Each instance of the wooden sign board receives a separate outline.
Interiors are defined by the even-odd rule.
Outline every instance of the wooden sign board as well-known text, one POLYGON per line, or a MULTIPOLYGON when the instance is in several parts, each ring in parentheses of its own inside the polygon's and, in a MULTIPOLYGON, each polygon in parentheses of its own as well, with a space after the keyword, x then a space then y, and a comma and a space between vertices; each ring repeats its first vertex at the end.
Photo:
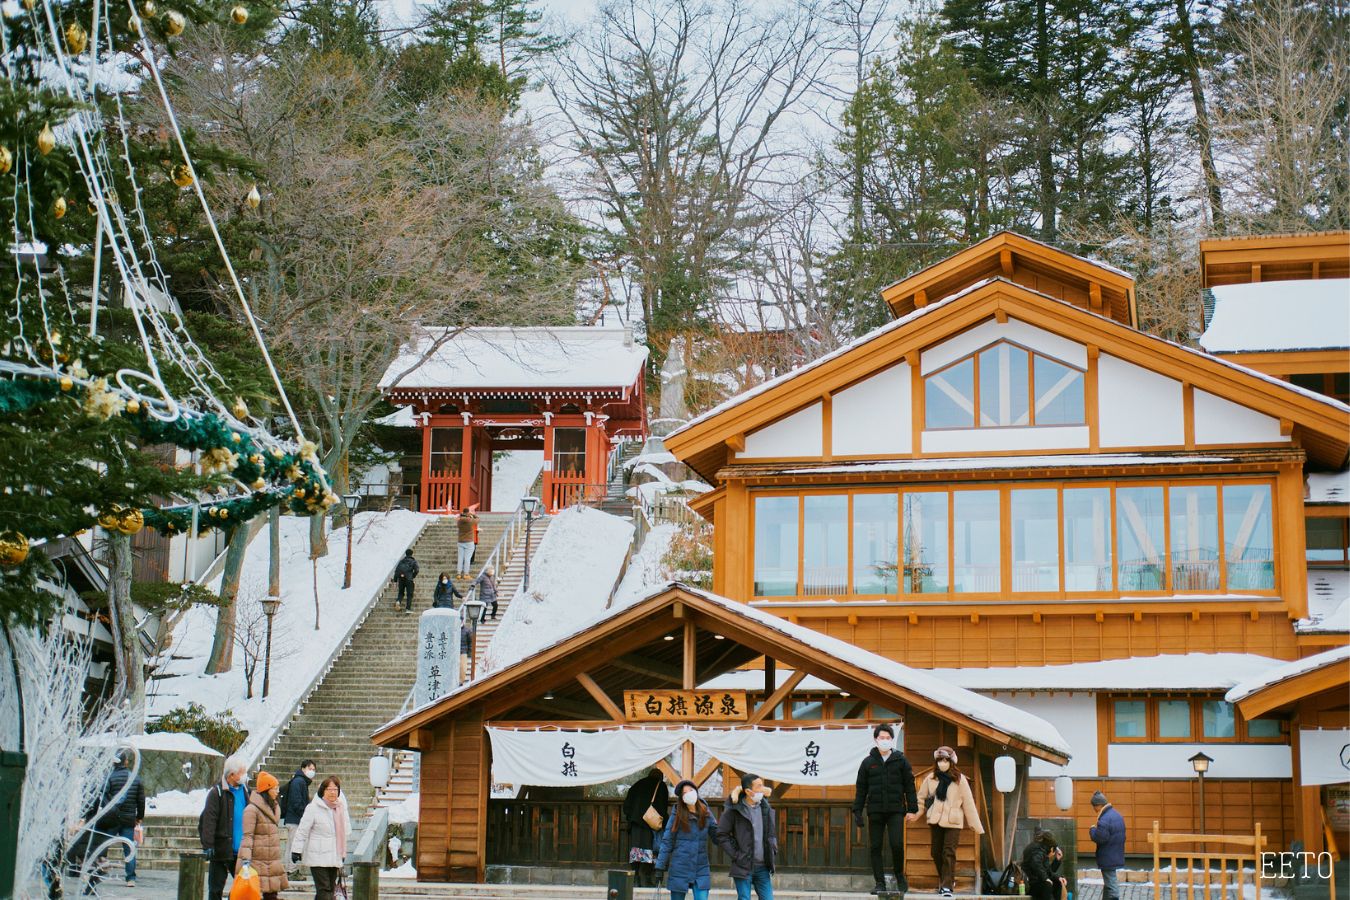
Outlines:
POLYGON ((704 691, 688 690, 657 690, 653 691, 625 691, 624 700, 625 714, 627 721, 658 722, 743 721, 748 720, 749 712, 745 690, 704 691))

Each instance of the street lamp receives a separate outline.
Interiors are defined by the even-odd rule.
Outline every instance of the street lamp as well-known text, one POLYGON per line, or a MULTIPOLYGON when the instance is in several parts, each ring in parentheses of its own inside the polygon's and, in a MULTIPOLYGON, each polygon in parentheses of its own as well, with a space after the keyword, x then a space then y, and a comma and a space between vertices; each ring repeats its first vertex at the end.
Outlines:
POLYGON ((523 590, 529 590, 529 574, 531 541, 532 523, 538 515, 541 502, 538 497, 528 496, 520 500, 525 513, 527 528, 523 577, 523 590))
POLYGON ((1209 769, 1210 765, 1214 760, 1202 752, 1198 752, 1188 760, 1199 778, 1199 833, 1203 835, 1206 831, 1205 818, 1204 778, 1209 769))
MULTIPOLYGON (((0 897, 11 897, 14 892, 22 792, 27 764, 23 693, 15 649, 7 627, 0 625, 5 639, 5 647, 9 660, 9 673, 2 673, 13 678, 12 697, 0 696, 0 709, 14 708, 18 713, 13 720, 17 725, 12 729, 0 722, 0 897)), ((0 691, 10 692, 4 685, 7 677, 0 677, 0 691)))
POLYGON ((356 493, 348 493, 341 496, 346 512, 348 536, 346 561, 343 588, 348 590, 351 586, 352 576, 352 551, 354 535, 354 513, 357 505, 361 499, 361 495, 356 493))
POLYGON ((262 698, 266 699, 269 693, 270 681, 270 654, 272 641, 273 621, 281 602, 280 597, 269 596, 261 601, 266 621, 264 672, 262 686, 262 698))

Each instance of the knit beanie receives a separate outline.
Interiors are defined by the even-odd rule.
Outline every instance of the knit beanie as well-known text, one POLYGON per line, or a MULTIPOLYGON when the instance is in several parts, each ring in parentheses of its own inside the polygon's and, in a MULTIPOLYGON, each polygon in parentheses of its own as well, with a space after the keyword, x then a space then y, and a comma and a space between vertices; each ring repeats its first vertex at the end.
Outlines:
POLYGON ((265 793, 278 786, 279 783, 277 778, 266 771, 263 771, 258 774, 255 784, 255 790, 261 793, 265 793))
POLYGON ((1102 791, 1099 790, 1094 792, 1091 798, 1091 804, 1094 808, 1098 808, 1107 805, 1108 801, 1106 797, 1102 791))
POLYGON ((934 759, 937 760, 944 758, 948 759, 955 766, 958 762, 957 754, 952 748, 944 745, 938 748, 934 752, 934 759))

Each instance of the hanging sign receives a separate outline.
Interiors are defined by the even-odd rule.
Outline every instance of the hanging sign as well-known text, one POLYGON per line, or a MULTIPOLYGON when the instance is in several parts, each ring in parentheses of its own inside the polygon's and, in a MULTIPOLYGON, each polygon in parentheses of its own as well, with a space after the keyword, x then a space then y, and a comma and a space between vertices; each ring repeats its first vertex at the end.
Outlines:
POLYGON ((872 749, 871 727, 768 728, 691 729, 691 739, 698 749, 742 772, 750 771, 775 782, 809 785, 855 785, 859 765, 872 749))
POLYGON ((1350 730, 1342 729, 1313 730, 1303 728, 1300 732, 1300 764, 1301 782, 1304 786, 1342 784, 1350 782, 1350 730))
POLYGON ((746 721, 749 713, 745 691, 660 690, 656 691, 625 691, 625 713, 627 721, 657 722, 746 721))

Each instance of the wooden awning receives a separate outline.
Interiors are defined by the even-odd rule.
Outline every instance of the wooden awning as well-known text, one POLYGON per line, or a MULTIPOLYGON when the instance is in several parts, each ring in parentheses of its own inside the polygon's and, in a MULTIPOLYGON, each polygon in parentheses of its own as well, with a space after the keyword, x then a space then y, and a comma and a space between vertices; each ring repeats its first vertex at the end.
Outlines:
POLYGON ((1342 646, 1279 666, 1259 677, 1236 685, 1227 694, 1225 699, 1237 705, 1244 718, 1248 720, 1291 705, 1310 697, 1330 691, 1338 691, 1341 697, 1350 696, 1350 646, 1342 646))

